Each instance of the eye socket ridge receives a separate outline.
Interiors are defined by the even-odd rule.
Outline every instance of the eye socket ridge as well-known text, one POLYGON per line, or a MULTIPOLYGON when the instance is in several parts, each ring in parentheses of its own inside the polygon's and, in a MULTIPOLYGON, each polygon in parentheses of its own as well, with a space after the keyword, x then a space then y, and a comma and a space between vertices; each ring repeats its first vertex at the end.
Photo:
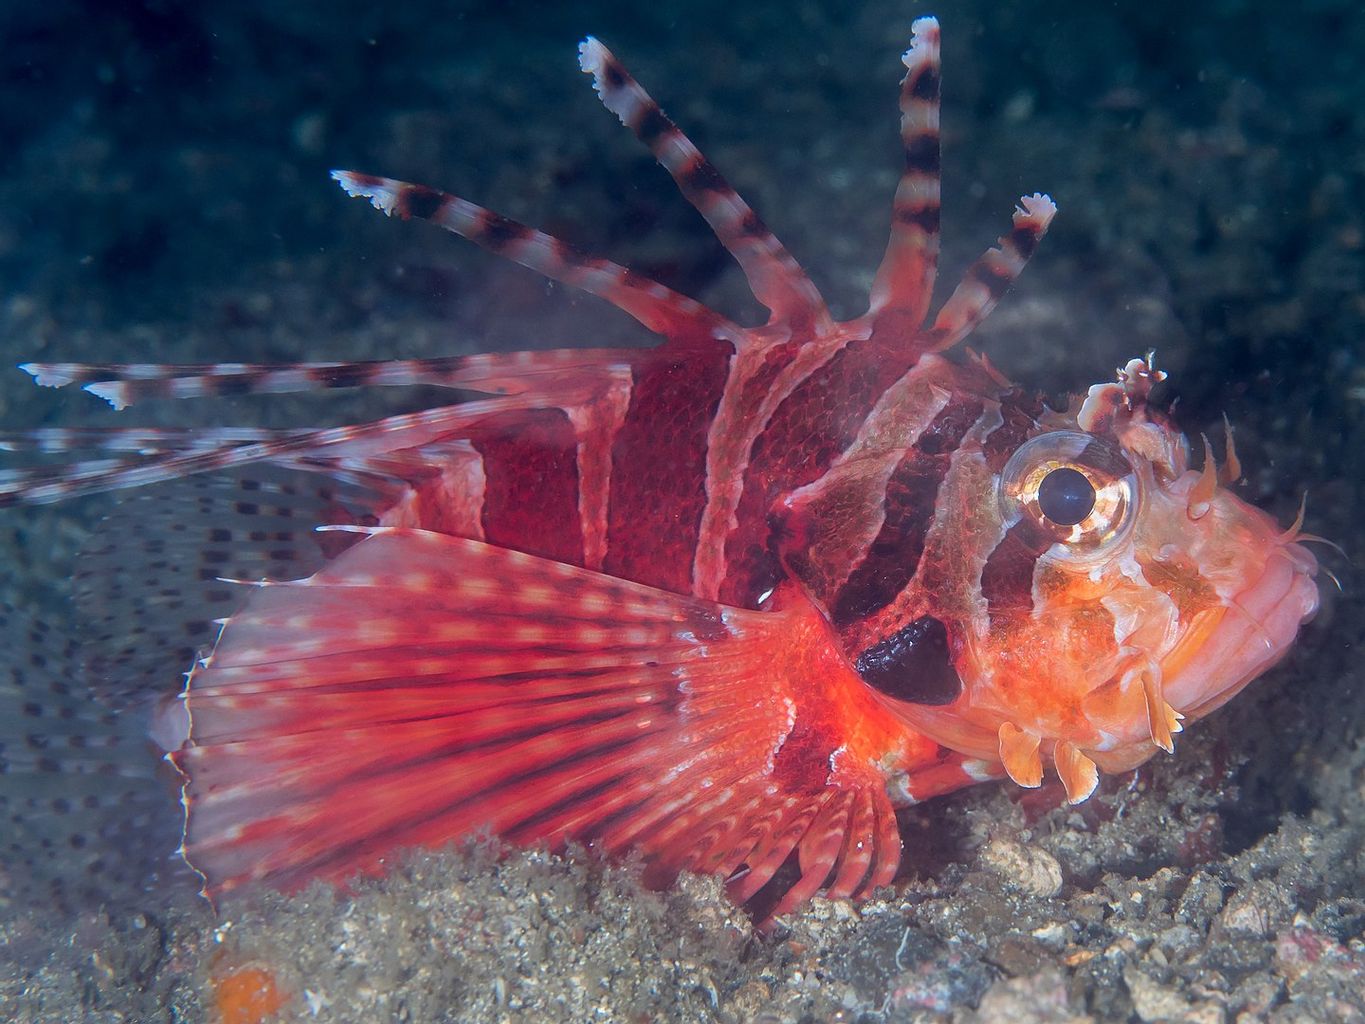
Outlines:
POLYGON ((1008 525, 1024 520, 1042 545, 1062 544, 1070 556, 1100 556, 1111 550, 1130 532, 1139 500, 1139 478, 1121 447, 1114 441, 1079 431, 1055 431, 1032 438, 1018 448, 1001 473, 998 490, 1001 513, 1008 525))

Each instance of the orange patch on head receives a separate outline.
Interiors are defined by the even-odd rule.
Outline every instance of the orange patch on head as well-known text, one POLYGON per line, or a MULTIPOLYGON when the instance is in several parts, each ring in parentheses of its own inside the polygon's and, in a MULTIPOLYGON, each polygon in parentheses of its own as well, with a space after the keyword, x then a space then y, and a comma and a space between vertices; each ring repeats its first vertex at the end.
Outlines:
POLYGON ((1050 604, 1071 603, 1087 601, 1108 593, 1111 585, 1107 580, 1093 581, 1086 574, 1068 570, 1060 565, 1044 563, 1035 572, 1035 587, 1038 597, 1050 604))
POLYGON ((213 995, 213 1002, 219 1024, 266 1024, 289 1000, 289 996, 278 984, 273 973, 259 966, 243 966, 229 969, 215 969, 210 979, 213 995))
POLYGON ((1087 657, 1103 657, 1114 649, 1115 615, 1099 601, 1095 600, 1077 606, 1070 612, 1070 629, 1074 644, 1084 637, 1087 657))
POLYGON ((1219 599, 1215 591, 1203 578, 1197 568, 1177 562, 1154 559, 1138 554, 1137 559, 1145 578, 1152 586, 1166 594, 1176 605, 1182 620, 1219 604, 1219 599))

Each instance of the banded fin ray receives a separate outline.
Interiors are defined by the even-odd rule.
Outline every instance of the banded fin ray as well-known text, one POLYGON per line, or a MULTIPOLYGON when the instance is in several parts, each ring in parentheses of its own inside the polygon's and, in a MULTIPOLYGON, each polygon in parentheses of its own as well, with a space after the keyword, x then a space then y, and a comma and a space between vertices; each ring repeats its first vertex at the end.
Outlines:
POLYGON ((969 267, 962 280, 940 310, 926 334, 930 351, 941 351, 953 347, 974 330, 989 314, 1018 277, 1047 230, 1056 212, 1056 206, 1048 196, 1038 193, 1021 198, 1013 215, 1011 232, 1000 237, 997 246, 989 249, 969 267))
POLYGON ((928 312, 936 277, 939 248, 940 212, 940 32, 935 18, 919 18, 912 23, 912 42, 902 59, 907 70, 900 91, 901 132, 904 166, 894 199, 890 238, 871 291, 868 317, 875 319, 897 317, 910 330, 918 330, 928 312))
POLYGON ((186 427, 150 427, 122 428, 52 427, 0 432, 0 451, 63 454, 79 451, 121 451, 148 455, 218 447, 226 445, 264 442, 280 436, 279 432, 266 428, 235 427, 221 428, 186 427))
POLYGON ((605 46, 591 35, 579 46, 580 68, 593 77, 594 87, 603 104, 645 145, 674 180, 682 194, 706 220, 719 240, 742 267, 754 296, 771 311, 773 322, 802 324, 820 334, 831 325, 828 310, 816 287, 778 239, 720 173, 605 46))
POLYGON ((702 304, 607 259, 591 256, 566 242, 442 190, 387 177, 336 169, 331 175, 351 197, 368 199, 380 212, 405 220, 415 217, 429 221, 482 247, 551 278, 604 299, 633 317, 651 331, 676 343, 715 344, 717 339, 738 338, 742 330, 702 304))
MULTIPOLYGON (((562 350, 483 353, 468 356, 416 359, 303 362, 279 364, 226 363, 206 364, 25 363, 19 368, 30 374, 39 386, 55 388, 77 385, 119 410, 151 398, 187 399, 255 394, 280 394, 378 386, 392 387, 433 386, 493 394, 516 394, 534 390, 538 382, 559 378, 566 373, 590 374, 631 358, 628 352, 606 349, 568 349, 562 350)), ((113 447, 101 437, 122 435, 93 428, 51 428, 27 432, 0 434, 0 450, 36 450, 60 451, 78 447, 113 447), (89 443, 57 447, 63 437, 89 443)), ((173 436, 172 428, 147 429, 148 445, 155 447, 159 437, 173 436)), ((231 428, 246 441, 251 428, 231 428)), ((129 427, 125 434, 130 438, 139 436, 129 427)))
MULTIPOLYGON (((187 442, 183 450, 153 448, 153 453, 124 458, 98 458, 52 466, 22 467, 0 470, 0 508, 20 504, 47 504, 87 494, 144 486, 182 477, 261 463, 327 472, 341 460, 371 460, 462 437, 483 419, 503 413, 549 408, 579 411, 590 407, 612 388, 622 372, 621 364, 598 362, 591 356, 583 361, 549 359, 536 365, 547 369, 520 374, 504 361, 470 357, 470 376, 481 376, 486 387, 507 392, 502 396, 413 412, 358 424, 310 430, 260 430, 253 428, 228 428, 220 435, 205 430, 203 442, 188 443, 188 432, 168 431, 161 435, 164 444, 187 442), (567 367, 556 373, 556 363, 567 367)), ((117 428, 102 436, 95 432, 77 432, 71 436, 13 433, 3 436, 13 450, 66 450, 66 441, 108 451, 145 448, 146 428, 133 428, 126 440, 120 440, 117 428)))
POLYGON ((893 201, 892 224, 888 244, 872 286, 868 311, 861 319, 880 331, 907 336, 916 348, 935 353, 955 346, 983 321, 1020 274, 1057 211, 1051 199, 1042 193, 1021 197, 1013 217, 1011 231, 973 263, 927 329, 923 324, 929 311, 937 273, 941 211, 941 159, 940 114, 941 81, 940 30, 936 17, 921 17, 912 22, 912 43, 901 59, 906 68, 900 94, 901 132, 904 166, 893 201))

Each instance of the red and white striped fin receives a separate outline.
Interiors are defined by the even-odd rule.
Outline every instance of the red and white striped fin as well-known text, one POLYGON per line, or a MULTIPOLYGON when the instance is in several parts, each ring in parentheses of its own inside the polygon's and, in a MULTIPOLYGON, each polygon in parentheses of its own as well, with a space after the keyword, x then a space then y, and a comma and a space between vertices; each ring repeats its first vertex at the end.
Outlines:
POLYGON ((123 428, 78 427, 74 428, 36 428, 28 430, 0 432, 0 451, 56 454, 83 451, 109 451, 134 452, 145 455, 221 447, 225 445, 265 442, 279 437, 282 432, 266 428, 139 427, 123 428))
POLYGON ((912 22, 912 44, 902 58, 907 71, 901 85, 900 104, 904 168, 895 194, 890 238, 871 290, 869 317, 894 316, 904 320, 909 330, 918 330, 927 315, 936 278, 940 227, 940 30, 936 18, 924 17, 912 22))
MULTIPOLYGON (((801 906, 828 884, 835 865, 848 846, 847 839, 850 823, 850 809, 858 796, 856 792, 828 790, 822 804, 816 808, 807 821, 800 823, 802 838, 798 850, 799 877, 777 902, 770 912, 772 917, 780 917, 801 906)), ((755 880, 752 876, 742 880, 750 887, 755 880)), ((779 845, 773 855, 782 855, 779 845)), ((777 862, 779 867, 786 856, 777 862)), ((737 897, 744 893, 737 890, 737 897)))
POLYGON ((593 76, 595 89, 605 106, 644 143, 677 184, 683 195, 705 218, 721 242, 742 266, 754 296, 771 311, 773 321, 808 324, 818 333, 830 325, 829 313, 819 292, 789 252, 714 167, 602 43, 590 36, 579 47, 581 70, 593 76))
POLYGON ((277 365, 233 363, 189 365, 137 364, 28 363, 21 366, 41 386, 57 388, 74 384, 121 410, 137 401, 153 398, 192 398, 304 392, 353 387, 427 385, 457 387, 462 358, 456 357, 411 360, 336 362, 309 362, 277 365))
POLYGON ((192 475, 259 463, 309 468, 312 460, 363 459, 422 446, 457 435, 482 417, 526 407, 520 398, 498 398, 424 410, 360 424, 315 430, 272 432, 267 439, 246 444, 231 440, 181 451, 124 459, 96 459, 57 466, 29 467, 0 470, 0 507, 51 503, 87 494, 142 486, 192 475))
POLYGON ((460 438, 435 442, 415 448, 365 456, 340 457, 308 456, 281 462, 281 466, 320 474, 336 482, 359 488, 372 497, 366 506, 385 507, 405 495, 404 485, 416 483, 428 477, 438 475, 467 453, 468 443, 460 438))
POLYGON ((834 876, 825 893, 830 898, 861 898, 871 895, 876 889, 890 884, 895 876, 897 864, 893 864, 877 852, 900 844, 899 828, 892 807, 861 790, 852 806, 848 828, 853 835, 873 835, 873 842, 862 844, 845 844, 834 866, 834 876))
POLYGON ((368 198, 375 208, 392 217, 426 219, 494 253, 514 261, 551 278, 607 300, 657 334, 678 342, 709 343, 718 338, 738 338, 741 329, 700 303, 604 258, 590 256, 564 241, 445 192, 430 187, 352 171, 334 170, 332 176, 350 196, 368 198))
POLYGON ((899 842, 881 771, 818 745, 836 735, 809 723, 789 688, 802 665, 811 685, 828 685, 807 643, 817 640, 815 618, 732 609, 478 542, 415 530, 376 529, 303 582, 257 588, 190 682, 191 740, 171 758, 186 776, 186 857, 203 872, 212 895, 261 879, 289 889, 318 877, 339 881, 378 868, 397 848, 442 846, 485 827, 517 843, 588 841, 609 852, 640 849, 653 883, 664 884, 686 866, 740 871, 732 889, 741 900, 754 894, 793 853, 803 869, 798 893, 777 903, 785 910, 828 881, 845 893, 889 880, 899 862, 899 842), (712 839, 704 864, 696 856, 705 836, 712 839))
MULTIPOLYGON (((130 364, 28 363, 21 366, 40 386, 57 388, 76 384, 120 410, 140 400, 159 398, 180 399, 258 394, 279 394, 378 386, 396 387, 425 385, 504 394, 525 392, 539 378, 556 377, 570 371, 590 371, 629 356, 612 349, 566 349, 403 360, 301 362, 284 364, 130 364)), ((4 439, 15 435, 0 435, 0 450, 6 447, 4 439)), ((91 438, 99 432, 92 430, 84 433, 91 438)))
POLYGON ((932 352, 951 348, 972 331, 991 311, 1017 278, 1032 255, 1056 212, 1056 207, 1048 196, 1041 194, 1021 197, 1013 217, 1013 227, 1010 233, 1001 237, 997 247, 989 249, 968 269, 961 282, 939 312, 927 334, 932 352))

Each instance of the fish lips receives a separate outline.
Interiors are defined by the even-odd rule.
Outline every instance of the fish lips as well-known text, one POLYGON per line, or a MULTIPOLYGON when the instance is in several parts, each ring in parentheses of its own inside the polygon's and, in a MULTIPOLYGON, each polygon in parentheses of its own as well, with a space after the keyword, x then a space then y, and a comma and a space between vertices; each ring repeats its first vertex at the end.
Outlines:
POLYGON ((1230 700, 1255 678, 1285 657, 1301 626, 1313 616, 1320 604, 1315 575, 1318 566, 1312 554, 1299 544, 1286 543, 1273 549, 1260 576, 1226 603, 1226 611, 1205 642, 1190 658, 1162 681, 1165 699, 1189 720, 1199 719, 1230 700))

